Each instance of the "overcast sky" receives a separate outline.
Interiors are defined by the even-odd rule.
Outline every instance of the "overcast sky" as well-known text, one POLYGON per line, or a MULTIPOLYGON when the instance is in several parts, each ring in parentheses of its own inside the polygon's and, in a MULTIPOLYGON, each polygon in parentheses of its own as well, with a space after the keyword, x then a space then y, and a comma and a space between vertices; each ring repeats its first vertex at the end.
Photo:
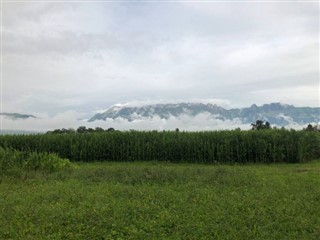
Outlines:
POLYGON ((217 103, 227 108, 249 106, 254 103, 259 104, 279 102, 301 106, 319 106, 319 2, 289 2, 285 3, 267 2, 220 3, 216 2, 148 2, 98 2, 94 3, 4 2, 2 12, 2 87, 3 111, 56 116, 61 113, 73 111, 91 115, 95 111, 107 108, 114 104, 136 101, 158 102, 163 101, 195 101, 200 100, 217 103))

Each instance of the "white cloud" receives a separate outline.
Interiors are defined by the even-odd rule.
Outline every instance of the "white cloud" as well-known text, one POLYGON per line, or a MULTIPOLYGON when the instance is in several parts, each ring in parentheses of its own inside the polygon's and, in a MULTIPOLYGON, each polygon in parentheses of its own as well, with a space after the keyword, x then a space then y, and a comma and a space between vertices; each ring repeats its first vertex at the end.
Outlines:
POLYGON ((303 106, 319 106, 319 12, 318 3, 192 3, 188 2, 170 3, 42 3, 17 3, 5 2, 3 6, 3 111, 20 113, 47 112, 50 117, 66 111, 85 112, 85 117, 94 112, 120 102, 133 102, 137 104, 144 102, 205 102, 211 98, 215 104, 225 107, 243 107, 256 103, 283 102, 303 106))
MULTIPOLYGON (((231 105, 229 100, 223 99, 214 99, 196 98, 186 99, 180 98, 182 99, 149 99, 132 101, 124 103, 117 103, 112 106, 127 107, 139 107, 148 105, 163 104, 168 104, 187 103, 204 103, 204 104, 208 103, 212 104, 216 104, 222 107, 227 107, 231 105)), ((108 109, 102 109, 96 111, 100 111, 99 112, 105 111, 108 109)))
MULTIPOLYGON (((260 97, 261 99, 265 99, 269 102, 274 102, 274 99, 279 99, 281 103, 292 104, 299 107, 308 106, 320 106, 320 91, 319 86, 306 85, 304 86, 298 86, 300 87, 293 86, 289 86, 285 89, 266 89, 254 91, 250 94, 254 98, 260 97)), ((263 104, 260 100, 257 104, 263 104)))
POLYGON ((1 117, 4 130, 13 130, 36 131, 46 131, 61 128, 72 128, 76 129, 80 126, 85 126, 89 128, 101 127, 107 129, 111 127, 120 130, 128 130, 132 129, 137 130, 174 130, 177 128, 188 131, 200 131, 226 129, 234 129, 239 127, 242 129, 248 129, 250 128, 249 124, 243 124, 239 119, 223 121, 214 118, 209 114, 200 114, 194 117, 186 115, 182 115, 179 117, 171 117, 168 119, 162 119, 158 116, 151 118, 138 119, 133 121, 129 121, 121 118, 114 119, 108 119, 105 121, 86 122, 85 120, 81 120, 84 115, 73 111, 63 112, 52 117, 50 117, 45 114, 38 113, 38 118, 35 119, 31 118, 24 120, 11 120, 2 116, 1 117))

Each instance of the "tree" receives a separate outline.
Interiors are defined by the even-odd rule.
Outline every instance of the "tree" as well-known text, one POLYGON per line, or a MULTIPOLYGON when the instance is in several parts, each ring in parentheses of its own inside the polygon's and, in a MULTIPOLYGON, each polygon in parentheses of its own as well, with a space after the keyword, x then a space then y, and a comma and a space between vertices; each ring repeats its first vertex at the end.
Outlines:
POLYGON ((61 130, 60 129, 56 129, 51 132, 54 134, 60 134, 61 132, 61 130))
POLYGON ((100 127, 96 127, 95 130, 97 132, 104 132, 104 129, 100 127))
POLYGON ((106 130, 108 132, 114 132, 115 130, 115 129, 111 127, 106 130))
POLYGON ((307 128, 305 128, 302 130, 309 131, 316 131, 316 132, 320 130, 319 125, 316 125, 312 126, 312 124, 308 124, 307 128))
POLYGON ((83 133, 87 131, 85 130, 87 130, 85 126, 80 126, 80 128, 79 126, 77 130, 75 130, 79 133, 83 133))
POLYGON ((75 129, 73 128, 68 128, 68 133, 75 133, 75 129))
POLYGON ((271 129, 271 126, 269 122, 263 123, 265 122, 261 120, 257 120, 256 122, 251 124, 252 128, 252 130, 258 130, 267 129, 271 129))
POLYGON ((271 129, 271 126, 269 122, 267 121, 264 126, 266 130, 267 129, 271 129))
POLYGON ((92 128, 88 128, 87 131, 87 132, 91 132, 89 133, 96 131, 92 128))

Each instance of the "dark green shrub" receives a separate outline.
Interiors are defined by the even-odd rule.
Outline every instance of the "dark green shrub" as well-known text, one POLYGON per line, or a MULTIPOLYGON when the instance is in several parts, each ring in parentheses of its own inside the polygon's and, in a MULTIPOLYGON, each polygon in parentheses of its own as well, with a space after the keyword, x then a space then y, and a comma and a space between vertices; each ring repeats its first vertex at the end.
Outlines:
POLYGON ((0 147, 0 170, 1 176, 11 172, 18 172, 22 170, 30 170, 48 172, 52 172, 67 168, 71 166, 70 160, 60 158, 57 154, 32 152, 23 151, 19 151, 12 149, 4 148, 0 147))

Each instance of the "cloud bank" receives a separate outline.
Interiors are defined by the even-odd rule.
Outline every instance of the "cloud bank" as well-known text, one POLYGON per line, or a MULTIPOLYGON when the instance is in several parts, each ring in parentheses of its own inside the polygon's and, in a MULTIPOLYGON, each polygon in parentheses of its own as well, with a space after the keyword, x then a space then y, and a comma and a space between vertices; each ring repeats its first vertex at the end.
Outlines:
POLYGON ((298 106, 319 106, 319 4, 310 2, 260 2, 256 3, 244 2, 235 3, 211 2, 90 2, 6 2, 2 3, 2 32, 3 74, 2 85, 3 112, 15 112, 28 113, 43 112, 56 119, 60 112, 89 112, 104 109, 118 102, 167 100, 216 99, 226 99, 234 107, 243 107, 255 103, 260 105, 267 102, 285 102, 298 106))
MULTIPOLYGON (((157 116, 150 118, 143 118, 130 121, 122 118, 112 119, 106 119, 106 121, 99 120, 92 122, 88 122, 83 118, 85 114, 72 111, 62 113, 51 117, 44 114, 35 119, 31 118, 24 120, 11 120, 2 116, 0 117, 3 125, 3 130, 18 130, 27 131, 44 132, 56 129, 67 128, 71 128, 76 129, 80 126, 85 126, 88 128, 92 128, 101 127, 105 129, 112 127, 118 130, 126 131, 127 130, 156 130, 160 131, 165 130, 174 130, 177 128, 182 131, 199 131, 222 130, 230 130, 238 128, 243 130, 247 130, 251 128, 250 124, 244 123, 239 119, 227 120, 223 121, 215 118, 211 115, 207 113, 199 114, 195 116, 182 115, 178 117, 171 116, 169 119, 162 119, 157 116)), ((289 119, 285 119, 291 123, 285 128, 301 129, 306 126, 299 125, 289 119)))

